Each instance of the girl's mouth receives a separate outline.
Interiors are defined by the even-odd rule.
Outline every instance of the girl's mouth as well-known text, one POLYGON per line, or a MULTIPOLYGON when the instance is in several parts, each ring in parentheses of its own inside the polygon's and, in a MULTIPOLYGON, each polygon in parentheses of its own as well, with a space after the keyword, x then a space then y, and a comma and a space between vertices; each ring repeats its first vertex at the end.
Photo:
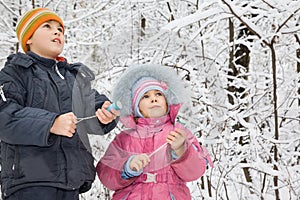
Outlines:
POLYGON ((152 106, 151 109, 160 108, 160 106, 156 105, 157 106, 152 106))

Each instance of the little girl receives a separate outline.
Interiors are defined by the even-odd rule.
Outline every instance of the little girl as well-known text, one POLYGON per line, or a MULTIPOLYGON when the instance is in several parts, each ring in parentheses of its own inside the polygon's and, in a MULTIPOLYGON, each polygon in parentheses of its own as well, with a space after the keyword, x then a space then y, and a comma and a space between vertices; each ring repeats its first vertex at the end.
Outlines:
POLYGON ((165 200, 168 199, 186 200, 191 199, 190 192, 185 182, 196 180, 204 174, 208 163, 212 166, 210 157, 191 132, 176 120, 179 109, 183 103, 187 101, 189 96, 186 90, 174 71, 164 66, 152 65, 130 66, 121 77, 116 86, 113 92, 113 100, 122 102, 122 107, 120 120, 127 129, 118 134, 109 146, 106 152, 97 165, 97 173, 102 183, 111 190, 115 191, 112 199, 119 200, 130 199, 128 200, 155 199, 165 200))

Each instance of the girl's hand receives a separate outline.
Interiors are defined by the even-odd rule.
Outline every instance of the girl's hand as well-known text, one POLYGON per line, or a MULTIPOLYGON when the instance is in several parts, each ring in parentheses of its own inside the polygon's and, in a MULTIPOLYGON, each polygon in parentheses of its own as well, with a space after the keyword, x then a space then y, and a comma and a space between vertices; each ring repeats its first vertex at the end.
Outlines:
POLYGON ((120 111, 118 111, 113 109, 110 111, 106 110, 109 105, 112 104, 108 101, 105 101, 103 105, 102 104, 102 108, 97 110, 95 114, 100 122, 103 124, 107 124, 111 122, 115 119, 116 119, 116 117, 120 115, 120 111))
POLYGON ((185 146, 184 145, 186 138, 186 134, 184 130, 177 128, 175 128, 175 130, 170 132, 168 136, 167 137, 167 141, 171 146, 175 153, 178 157, 182 156, 185 150, 185 146))
POLYGON ((131 170, 139 172, 141 170, 146 166, 149 164, 150 160, 149 156, 146 154, 140 154, 135 156, 134 156, 132 160, 130 161, 129 166, 131 170))

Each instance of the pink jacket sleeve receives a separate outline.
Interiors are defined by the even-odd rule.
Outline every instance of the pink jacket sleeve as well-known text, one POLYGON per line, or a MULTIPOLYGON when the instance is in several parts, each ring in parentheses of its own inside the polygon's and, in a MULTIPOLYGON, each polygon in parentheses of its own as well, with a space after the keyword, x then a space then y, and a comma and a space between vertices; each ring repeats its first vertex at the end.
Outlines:
POLYGON ((98 162, 96 169, 97 173, 97 174, 102 184, 109 189, 115 191, 126 187, 130 185, 136 178, 132 178, 127 180, 122 179, 121 176, 121 171, 116 169, 114 169, 100 162, 98 162))
POLYGON ((97 174, 100 180, 103 185, 111 190, 118 190, 126 187, 130 185, 136 178, 136 177, 125 180, 126 179, 122 179, 121 174, 125 163, 128 159, 131 156, 126 154, 126 151, 123 151, 119 146, 117 140, 118 142, 118 137, 116 137, 112 143, 109 146, 105 154, 104 155, 97 164, 96 169, 97 174))
POLYGON ((207 161, 212 165, 211 160, 206 151, 204 156, 203 148, 200 145, 196 138, 192 133, 188 132, 187 141, 186 139, 185 146, 186 149, 183 155, 172 163, 171 166, 174 170, 177 175, 184 181, 187 182, 195 180, 199 178, 205 173, 206 169, 206 165, 207 161))

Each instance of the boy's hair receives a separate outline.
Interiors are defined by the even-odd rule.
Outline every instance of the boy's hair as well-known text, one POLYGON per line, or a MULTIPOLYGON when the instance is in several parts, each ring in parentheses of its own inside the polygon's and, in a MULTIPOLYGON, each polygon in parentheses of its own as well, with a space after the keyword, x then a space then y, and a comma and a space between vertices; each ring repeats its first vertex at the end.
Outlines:
POLYGON ((64 25, 62 19, 55 13, 47 8, 36 8, 26 12, 21 18, 18 23, 16 29, 17 36, 20 43, 25 53, 29 50, 26 44, 38 27, 43 23, 47 21, 52 20, 56 21, 61 24, 64 32, 64 25))

